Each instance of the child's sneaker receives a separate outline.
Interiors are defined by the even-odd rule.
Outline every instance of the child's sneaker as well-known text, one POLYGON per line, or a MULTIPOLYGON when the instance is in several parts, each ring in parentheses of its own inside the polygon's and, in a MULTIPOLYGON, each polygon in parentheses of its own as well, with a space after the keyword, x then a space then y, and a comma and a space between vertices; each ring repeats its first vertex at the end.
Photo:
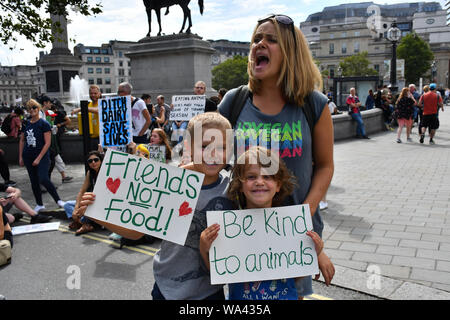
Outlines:
POLYGON ((64 208, 65 202, 61 200, 57 200, 59 201, 57 203, 59 207, 64 208))
POLYGON ((43 204, 42 206, 38 205, 34 208, 34 210, 37 214, 38 212, 45 209, 45 207, 43 204))
POLYGON ((398 143, 402 143, 401 139, 398 138, 396 141, 398 143))
POLYGON ((328 203, 324 201, 320 201, 319 205, 320 209, 320 210, 324 210, 328 208, 328 203))

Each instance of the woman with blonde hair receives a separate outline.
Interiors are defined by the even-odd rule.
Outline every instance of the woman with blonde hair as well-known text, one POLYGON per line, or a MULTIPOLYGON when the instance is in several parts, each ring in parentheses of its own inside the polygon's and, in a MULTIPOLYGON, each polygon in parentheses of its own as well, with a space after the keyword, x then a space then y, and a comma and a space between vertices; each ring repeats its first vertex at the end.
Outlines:
POLYGON ((31 118, 23 125, 19 143, 19 165, 26 167, 30 180, 32 189, 37 205, 34 210, 36 213, 45 208, 42 199, 40 184, 43 185, 60 208, 64 207, 65 202, 61 200, 55 188, 48 175, 50 163, 49 149, 51 142, 51 130, 50 125, 47 121, 40 118, 39 113, 42 107, 36 100, 30 99, 26 105, 30 114, 31 118))
POLYGON ((402 142, 400 138, 403 127, 406 126, 406 131, 407 141, 412 142, 410 135, 412 128, 414 109, 414 107, 417 103, 410 91, 409 88, 405 87, 402 90, 396 103, 396 109, 395 111, 397 115, 398 128, 397 133, 397 144, 402 142))
MULTIPOLYGON (((250 143, 257 143, 269 149, 278 149, 281 158, 297 179, 297 185, 292 194, 288 196, 283 205, 309 204, 312 216, 314 230, 321 236, 323 226, 318 207, 329 186, 334 172, 333 153, 333 145, 334 141, 332 119, 327 104, 328 98, 320 92, 322 88, 322 78, 309 50, 306 39, 289 16, 273 14, 259 20, 252 35, 248 67, 249 81, 248 88, 249 94, 238 116, 234 119, 232 110, 240 107, 232 104, 240 89, 233 89, 227 92, 219 107, 220 113, 230 120, 236 132, 237 149, 250 143)), ((326 255, 322 252, 319 257, 319 266, 328 285, 334 274, 334 266, 326 255)), ((305 277, 298 295, 303 297, 312 293, 311 277, 305 277)))

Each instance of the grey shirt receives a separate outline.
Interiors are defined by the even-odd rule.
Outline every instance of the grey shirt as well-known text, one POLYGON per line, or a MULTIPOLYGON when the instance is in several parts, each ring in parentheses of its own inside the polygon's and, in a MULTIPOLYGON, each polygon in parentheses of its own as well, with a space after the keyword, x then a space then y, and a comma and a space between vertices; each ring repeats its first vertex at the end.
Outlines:
MULTIPOLYGON (((237 148, 239 157, 240 153, 239 147, 245 144, 246 148, 257 143, 262 146, 271 149, 279 148, 279 153, 281 158, 297 179, 298 186, 295 189, 292 195, 287 198, 285 205, 293 205, 302 204, 308 194, 311 184, 313 172, 312 141, 311 134, 306 117, 302 108, 296 105, 286 104, 280 113, 275 115, 268 115, 261 112, 253 103, 250 95, 245 104, 237 120, 235 127, 237 148)), ((314 115, 314 122, 318 121, 328 100, 327 97, 318 91, 313 91, 312 96, 314 115)), ((232 104, 236 89, 228 91, 219 106, 219 112, 230 120, 232 104)), ((313 225, 314 229, 321 237, 323 228, 323 224, 318 208, 313 217, 313 225)))
POLYGON ((233 209, 233 203, 227 198, 226 194, 229 183, 229 178, 220 176, 218 181, 210 185, 202 186, 188 235, 184 246, 179 245, 168 241, 162 241, 161 248, 156 254, 154 258, 153 269, 156 282, 163 296, 168 300, 200 300, 214 294, 223 289, 221 285, 211 285, 210 274, 203 261, 199 251, 199 241, 201 232, 207 228, 206 211, 213 211, 233 209))

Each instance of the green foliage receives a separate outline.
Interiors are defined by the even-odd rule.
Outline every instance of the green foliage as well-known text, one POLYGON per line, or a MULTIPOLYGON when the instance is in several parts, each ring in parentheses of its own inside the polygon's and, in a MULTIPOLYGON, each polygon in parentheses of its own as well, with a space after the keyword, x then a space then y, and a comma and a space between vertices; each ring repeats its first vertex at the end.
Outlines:
POLYGON ((221 88, 225 88, 228 90, 239 86, 248 83, 247 64, 248 60, 247 57, 243 57, 237 55, 213 68, 212 73, 213 76, 212 81, 212 87, 217 90, 221 88))
POLYGON ((368 52, 364 51, 362 52, 345 58, 338 64, 342 69, 342 76, 346 77, 355 76, 369 76, 378 75, 378 72, 374 69, 369 67, 370 62, 368 59, 368 52))
POLYGON ((397 48, 397 55, 399 59, 405 59, 405 77, 406 83, 418 83, 420 77, 422 77, 430 70, 432 62, 434 58, 433 52, 431 50, 429 44, 422 39, 415 33, 411 33, 403 37, 397 48))
MULTIPOLYGON (((10 44, 18 42, 18 36, 21 35, 34 44, 37 48, 44 48, 48 42, 53 41, 51 32, 52 22, 50 19, 50 13, 61 15, 67 15, 67 6, 70 6, 74 10, 85 16, 94 15, 101 13, 101 4, 90 5, 87 0, 0 0, 0 40, 3 44, 8 45, 11 50, 15 48, 10 44), (46 15, 42 16, 42 9, 45 9, 46 15)), ((59 23, 54 23, 56 30, 61 31, 59 23)))

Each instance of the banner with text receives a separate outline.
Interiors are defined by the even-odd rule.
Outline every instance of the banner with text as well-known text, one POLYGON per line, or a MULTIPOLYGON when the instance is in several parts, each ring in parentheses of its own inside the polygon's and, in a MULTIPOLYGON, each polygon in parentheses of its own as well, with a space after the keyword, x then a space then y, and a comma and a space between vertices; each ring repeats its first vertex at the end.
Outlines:
POLYGON ((112 224, 137 231, 179 244, 184 245, 187 236, 203 181, 204 175, 200 173, 184 169, 125 153, 108 149, 105 155, 94 189, 96 197, 94 204, 90 205, 86 211, 85 215, 112 224))
POLYGON ((206 101, 206 95, 176 95, 172 97, 173 110, 171 110, 170 117, 170 121, 188 121, 192 118, 198 114, 204 113, 206 101))
POLYGON ((219 235, 212 244, 209 252, 211 284, 219 284, 280 279, 319 274, 317 256, 313 240, 305 234, 308 230, 312 230, 312 223, 309 205, 298 205, 285 207, 260 209, 217 211, 207 211, 207 218, 208 226, 216 223, 220 225, 219 235))
POLYGON ((131 96, 124 96, 122 97, 108 97, 99 100, 98 104, 99 110, 99 121, 100 143, 103 147, 110 147, 125 146, 131 142, 132 142, 132 124, 131 101, 131 96))

